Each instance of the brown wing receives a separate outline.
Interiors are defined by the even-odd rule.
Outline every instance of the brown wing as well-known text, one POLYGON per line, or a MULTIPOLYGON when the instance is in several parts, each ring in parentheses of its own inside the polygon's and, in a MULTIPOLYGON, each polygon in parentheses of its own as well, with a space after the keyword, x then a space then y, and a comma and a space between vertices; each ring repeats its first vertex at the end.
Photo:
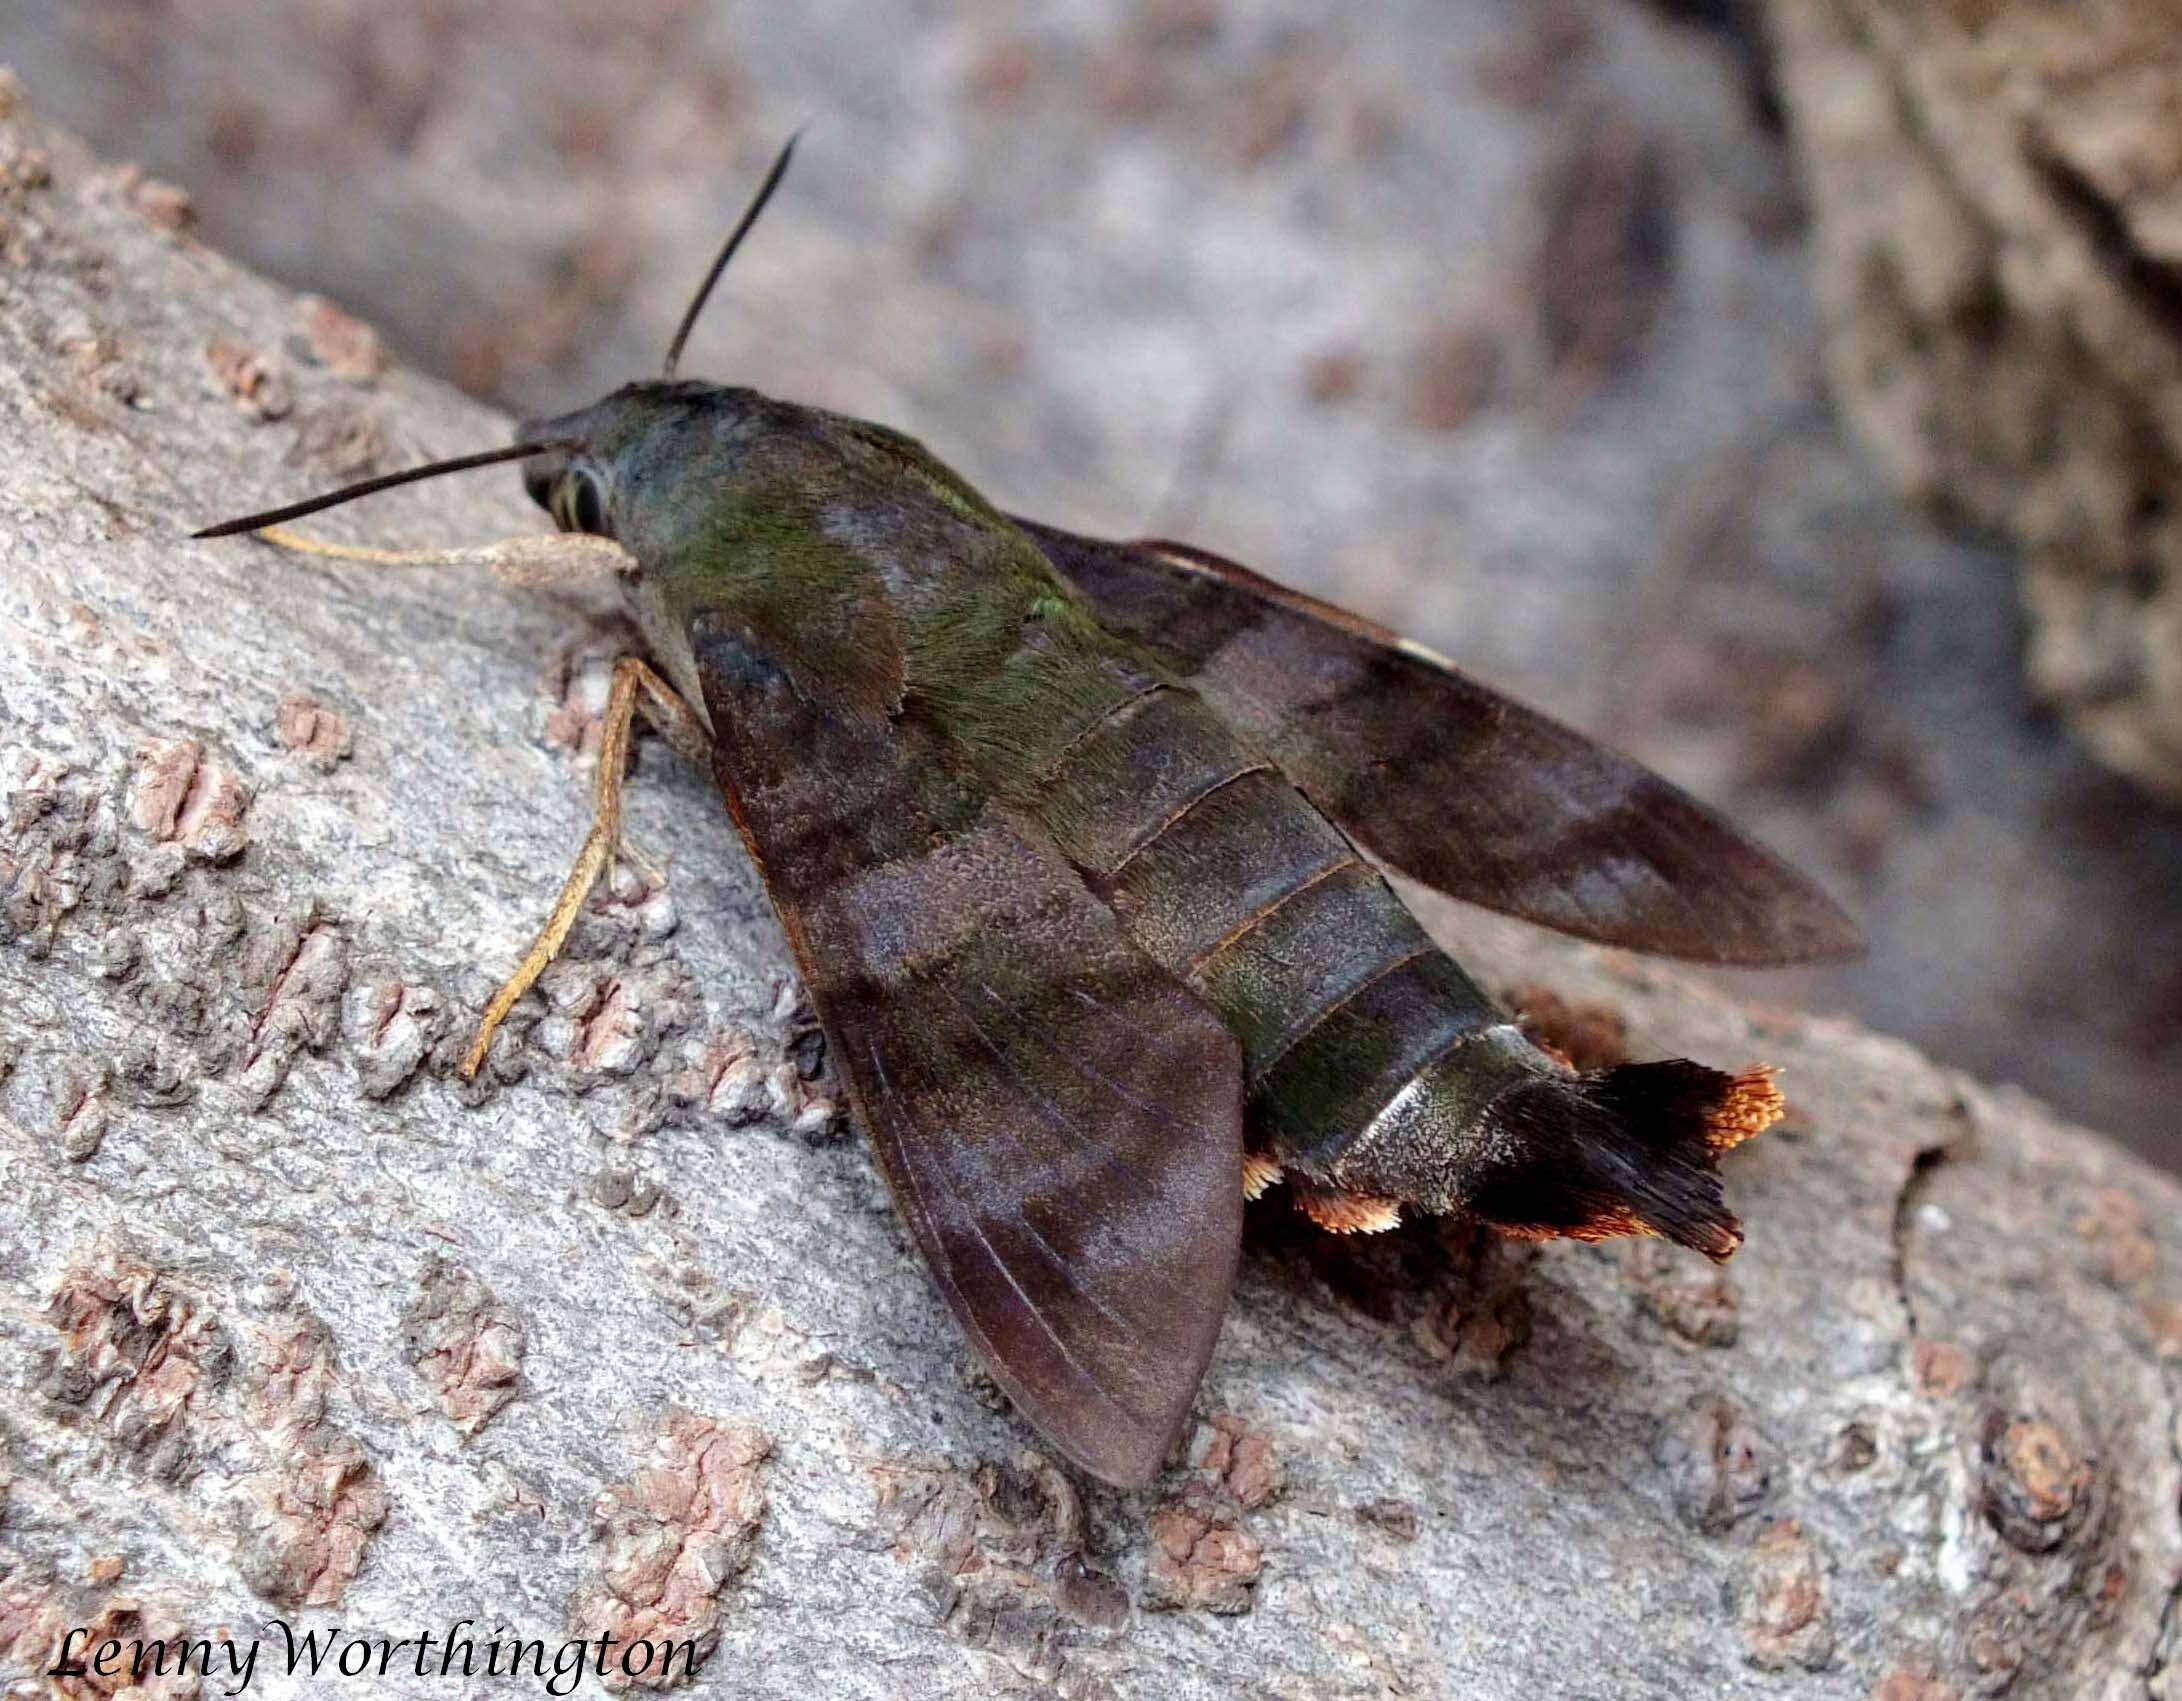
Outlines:
POLYGON ((1152 1478, 1185 1418, 1229 1300, 1240 1236, 1242 1079, 1238 1043, 1203 1003, 1136 949, 1036 828, 1010 821, 941 767, 912 719, 884 726, 835 714, 810 701, 749 635, 702 616, 691 632, 724 795, 763 872, 831 1047, 898 1206, 956 1317, 995 1378, 1062 1453, 1109 1482, 1134 1487, 1152 1478))
POLYGON ((1450 895, 1578 936, 1653 953, 1721 964, 1769 965, 1842 958, 1864 949, 1859 929, 1815 884, 1659 775, 1545 716, 1521 706, 1381 627, 1205 552, 1167 542, 1105 543, 1018 520, 1058 569, 1088 595, 1109 627, 1133 636, 1166 658, 1224 717, 1259 741, 1315 804, 1388 865, 1450 895))

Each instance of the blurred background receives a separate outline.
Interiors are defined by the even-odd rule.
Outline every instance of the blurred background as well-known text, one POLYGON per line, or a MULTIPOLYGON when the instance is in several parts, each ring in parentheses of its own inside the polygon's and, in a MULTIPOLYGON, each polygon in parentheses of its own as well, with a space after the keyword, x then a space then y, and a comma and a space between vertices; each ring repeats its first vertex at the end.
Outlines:
MULTIPOLYGON (((285 0, 0 0, 0 48, 41 112, 186 191, 202 238, 373 323, 394 355, 512 409, 563 409, 655 367, 689 288, 782 137, 808 125, 795 172, 698 333, 684 369, 871 416, 920 435, 1001 503, 1092 532, 1179 534, 1403 629, 1513 692, 1636 753, 1817 872, 1869 928, 1870 958, 1833 970, 1725 977, 1748 1000, 1845 1011, 2182 1165, 2182 549, 2170 505, 2182 428, 2182 121, 2168 8, 1899 7, 1880 1, 1396 0, 1350 9, 1297 0, 983 0, 879 6, 842 0, 285 0)), ((361 434, 357 470, 480 445, 391 441, 361 434)))

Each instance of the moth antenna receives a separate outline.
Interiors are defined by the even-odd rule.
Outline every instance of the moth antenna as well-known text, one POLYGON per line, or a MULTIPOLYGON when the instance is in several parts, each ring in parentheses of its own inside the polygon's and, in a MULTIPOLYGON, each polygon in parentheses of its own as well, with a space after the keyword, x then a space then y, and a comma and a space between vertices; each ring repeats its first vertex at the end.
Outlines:
POLYGON ((668 380, 674 376, 686 341, 718 280, 783 178, 801 135, 800 128, 791 134, 776 156, 763 182, 715 257, 677 327, 665 357, 661 377, 668 380))
POLYGON ((313 514, 380 491, 444 475, 579 447, 574 440, 561 439, 538 442, 527 442, 430 463, 360 481, 331 492, 273 509, 212 525, 189 534, 194 539, 210 539, 250 532, 313 514))

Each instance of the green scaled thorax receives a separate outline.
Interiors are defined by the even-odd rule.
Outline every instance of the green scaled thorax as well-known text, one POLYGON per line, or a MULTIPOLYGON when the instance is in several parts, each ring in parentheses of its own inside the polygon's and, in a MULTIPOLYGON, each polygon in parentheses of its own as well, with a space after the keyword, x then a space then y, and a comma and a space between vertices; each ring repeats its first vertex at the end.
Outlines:
POLYGON ((548 486, 569 467, 589 468, 603 487, 605 526, 638 560, 635 605, 650 642, 671 664, 693 622, 708 615, 747 628, 832 707, 865 718, 912 716, 933 729, 999 794, 1019 794, 1052 761, 1054 740, 1099 705, 1118 657, 1148 671, 1150 660, 1100 626, 1086 602, 1012 522, 914 440, 871 423, 777 401, 751 390, 683 382, 631 384, 584 411, 523 426, 524 437, 565 439, 584 445, 534 473, 533 489, 548 486))

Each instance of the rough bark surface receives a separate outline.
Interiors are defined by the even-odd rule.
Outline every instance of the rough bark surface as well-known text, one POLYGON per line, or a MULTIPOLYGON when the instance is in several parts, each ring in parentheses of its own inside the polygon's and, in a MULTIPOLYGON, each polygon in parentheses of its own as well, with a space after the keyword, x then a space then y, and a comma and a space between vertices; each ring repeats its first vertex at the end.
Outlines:
POLYGON ((2182 11, 2170 3, 2043 4, 2022 0, 1932 6, 1901 0, 1772 0, 1782 83, 1815 203, 1819 273, 1835 384, 1865 435, 1907 489, 2011 535, 2024 549, 2024 597, 2033 623, 2032 680, 2108 762, 2170 796, 2182 797, 2182 525, 2174 506, 2182 475, 2182 11))
POLYGON ((518 411, 557 412, 656 365, 703 259, 789 129, 810 123, 793 175, 693 341, 685 367, 912 431, 1015 510, 1094 532, 1179 534, 1389 623, 1714 799, 1850 901, 1875 942, 1868 960, 1775 982, 1776 995, 1846 1010, 1984 1078, 2012 1081, 2182 1167, 2182 817, 2101 766, 2023 691, 2015 564, 1927 524, 1851 444, 1827 398, 1793 160, 1748 94, 1748 65, 1709 28, 1743 5, 1615 0, 956 0, 945 6, 873 6, 866 0, 645 0, 606 8, 533 0, 200 0, 155 6, 0 0, 0 41, 48 116, 187 189, 214 246, 368 319, 410 363, 518 411))
MULTIPOLYGON (((616 634, 596 609, 449 575, 301 565, 246 543, 184 544, 186 525, 376 466, 498 441, 505 419, 356 353, 365 338, 198 246, 177 197, 36 127, 17 109, 0 131, 0 1103, 0 1649, 26 1682, 63 1625, 257 1635, 270 1620, 404 1637, 466 1618, 532 1637, 667 1625, 711 1648, 694 1692, 717 1695, 2146 1697, 2172 1693, 2182 1561, 2182 1188, 2112 1147, 1847 1024, 1745 1010, 1667 971, 1449 911, 1434 920, 1490 979, 1544 985, 1525 1001, 1571 1045, 1780 1063, 1794 1115, 1729 1166, 1751 1243, 1725 1271, 1651 1247, 1482 1246, 1451 1226, 1335 1243, 1262 1209, 1195 1433, 1152 1492, 1122 1496, 1070 1478, 975 1375, 799 1032, 788 960, 754 875, 702 780, 650 745, 630 796, 635 865, 619 872, 476 1089, 452 1075, 471 1012, 532 930, 585 825, 584 746, 616 634)), ((497 536, 532 523, 509 478, 483 474, 395 495, 324 522, 328 534, 407 543, 497 536)), ((349 1693, 260 1673, 253 1694, 349 1693)), ((397 1669, 372 1694, 449 1694, 397 1669)))

